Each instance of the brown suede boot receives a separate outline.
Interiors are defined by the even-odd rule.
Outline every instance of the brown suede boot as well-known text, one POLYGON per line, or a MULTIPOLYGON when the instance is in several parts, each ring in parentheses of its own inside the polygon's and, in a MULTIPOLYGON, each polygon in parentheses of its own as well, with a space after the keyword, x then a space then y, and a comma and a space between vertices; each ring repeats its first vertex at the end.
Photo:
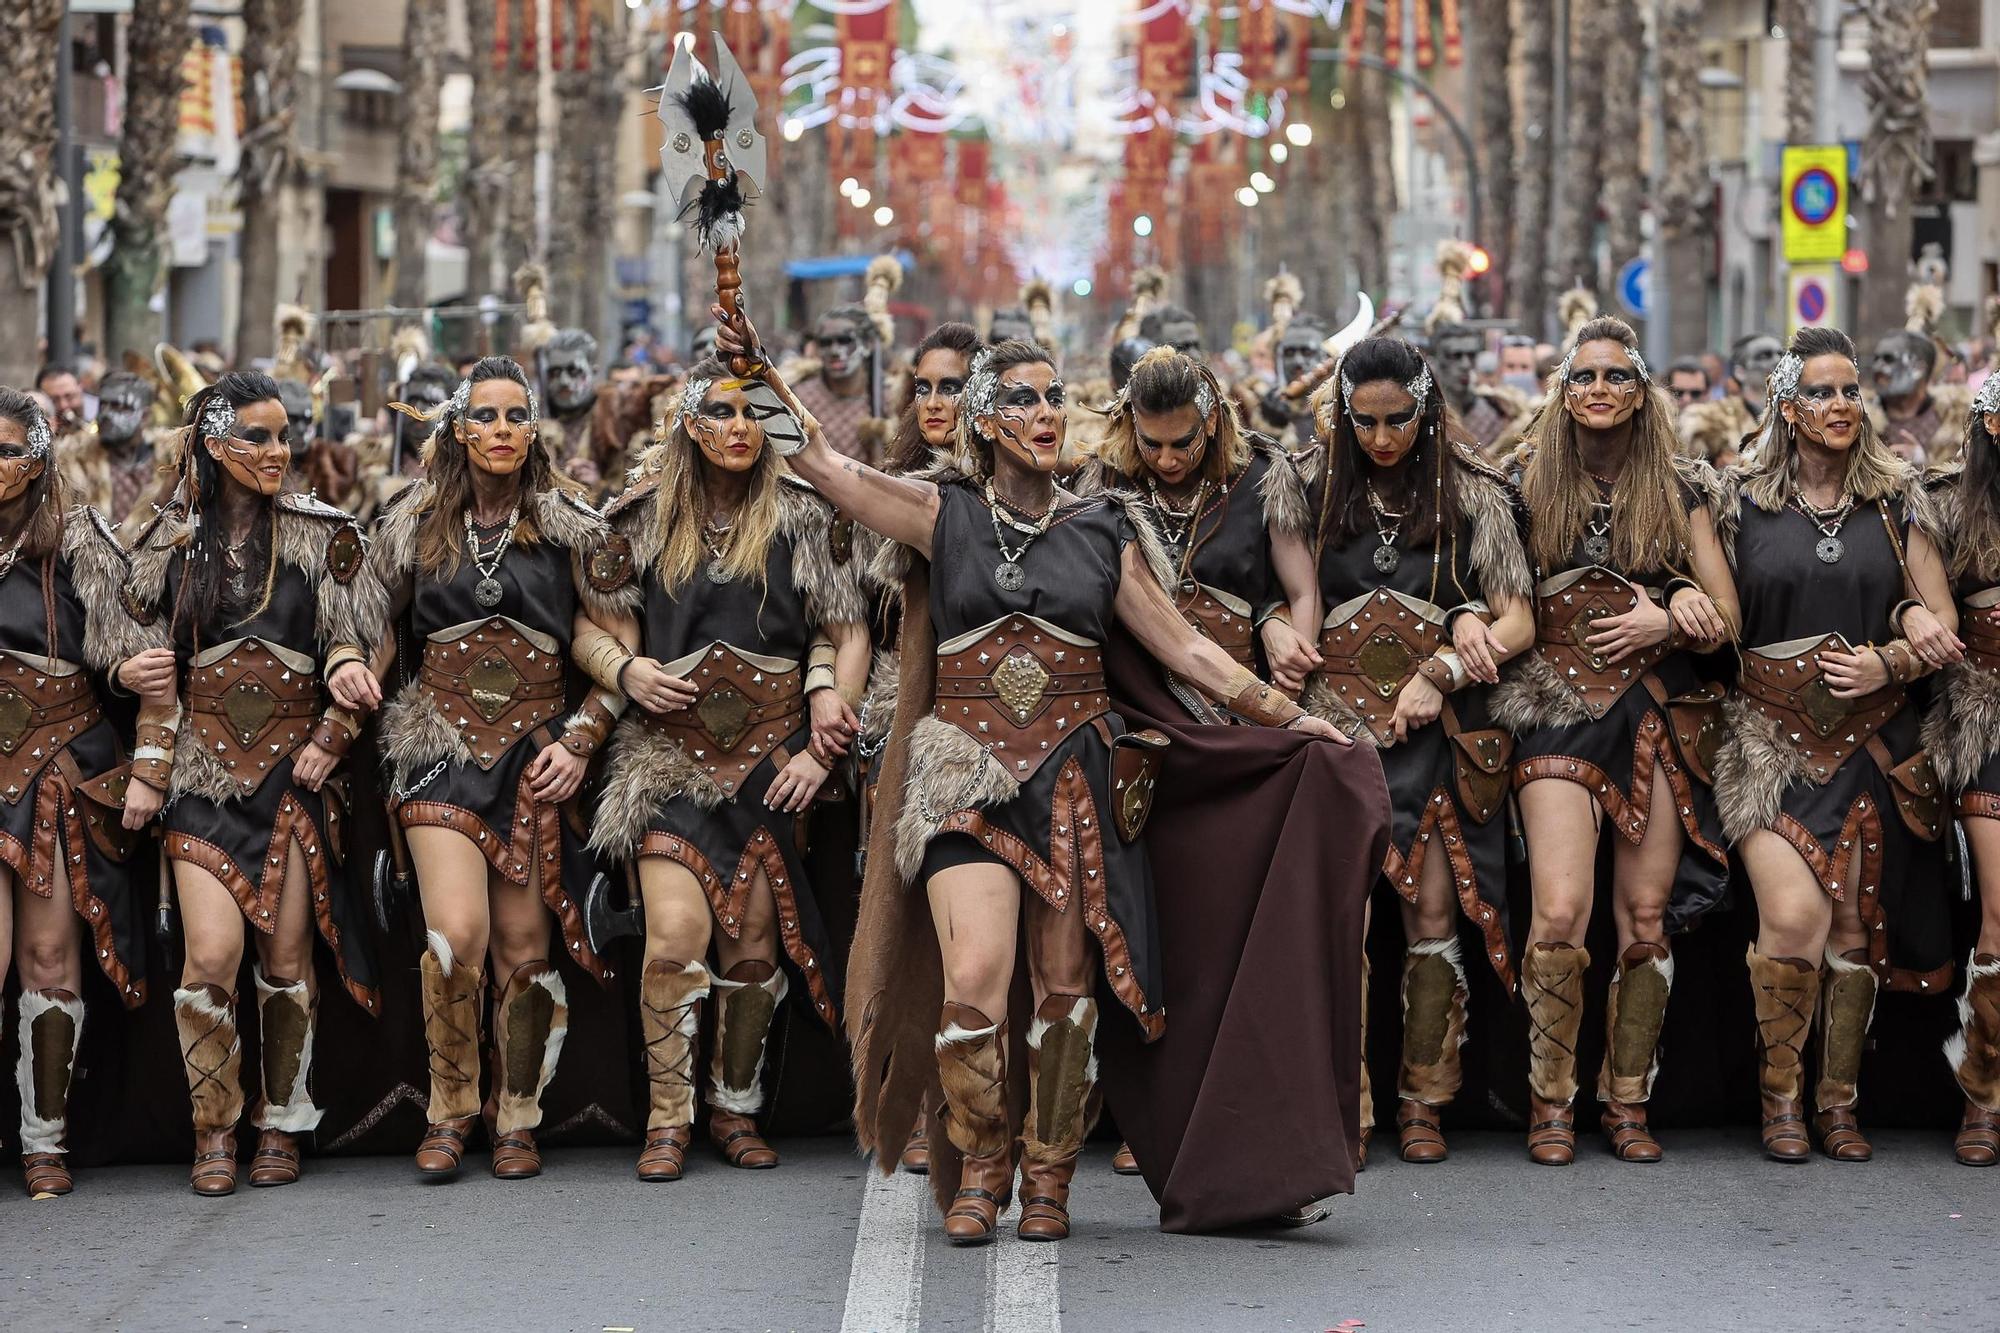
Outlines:
POLYGON ((711 979, 704 962, 657 960, 647 965, 641 981, 640 1006, 649 1090, 649 1105, 645 1141, 635 1169, 640 1180, 675 1181, 684 1173, 686 1151, 691 1142, 695 1108, 694 1066, 702 1001, 710 994, 711 979))
POLYGON ((517 967, 502 989, 495 1007, 496 1058, 493 1176, 504 1181, 539 1176, 543 1163, 532 1133, 542 1118, 541 1098, 556 1070, 567 1029, 566 987, 559 974, 543 959, 517 967))
POLYGON ((1022 1194, 1018 1236, 1028 1241, 1059 1241, 1069 1236, 1068 1194, 1078 1155, 1097 1110, 1095 1036, 1099 1017, 1097 1001, 1083 995, 1051 994, 1040 1005, 1029 1035, 1029 1109, 1023 1129, 1022 1194))
POLYGON ((1648 1163, 1659 1161, 1663 1154, 1647 1123, 1646 1105, 1658 1068, 1657 1047, 1673 980, 1673 958, 1664 944, 1637 942, 1623 952, 1608 991, 1606 1019, 1606 1049, 1599 1081, 1599 1097, 1604 1103, 1601 1121, 1615 1157, 1625 1162, 1648 1163))
POLYGON ((70 1194, 73 1185, 66 1161, 67 1103, 84 1014, 81 999, 65 989, 23 991, 19 1006, 17 1084, 21 1100, 20 1133, 24 1186, 31 1197, 70 1194))
POLYGON ((1397 1120, 1400 1153, 1405 1162, 1432 1163, 1445 1160, 1448 1152, 1439 1121, 1439 1109, 1451 1101, 1462 1084, 1460 1049, 1465 1041, 1467 985, 1456 937, 1414 941, 1406 955, 1402 980, 1403 1037, 1397 1120))
POLYGON ((973 1007, 947 1001, 943 1007, 935 1045, 944 1106, 932 1119, 963 1155, 960 1186, 943 1222, 947 1240, 954 1245, 981 1245, 994 1239, 998 1214, 1011 1199, 1014 1169, 1006 1080, 1006 1028, 973 1007))
POLYGON ((1372 966, 1364 950, 1361 969, 1360 1042, 1361 1056, 1358 1085, 1358 1135, 1359 1145, 1356 1167, 1357 1171, 1365 1170, 1368 1150, 1375 1122, 1375 1113, 1372 1080, 1368 1063, 1369 997, 1371 985, 1372 966))
POLYGON ((235 1129, 244 1109, 243 1093, 240 1081, 241 1050, 237 1027, 235 997, 218 985, 203 984, 177 990, 174 997, 176 1025, 190 1091, 195 1139, 195 1158, 191 1172, 191 1187, 196 1194, 214 1197, 234 1193, 237 1173, 235 1129))
POLYGON ((420 959, 420 977, 430 1078, 427 1131, 415 1154, 415 1167, 427 1178, 444 1182, 456 1177, 479 1109, 480 1013, 484 977, 482 969, 459 962, 441 932, 427 932, 429 946, 420 959))
POLYGON ((1817 1084, 1815 1125, 1824 1154, 1837 1161, 1862 1162, 1872 1159, 1872 1149, 1860 1130, 1854 1108, 1858 1100, 1858 1080, 1863 1052, 1878 988, 1876 973, 1866 964, 1866 950, 1856 949, 1841 957, 1827 952, 1820 996, 1820 1076, 1817 1084))
POLYGON ((1529 1017, 1531 1120, 1527 1141, 1531 1160, 1541 1165, 1567 1165, 1573 1163, 1575 1142, 1573 1103, 1578 1088, 1575 1051, 1583 1014, 1584 977, 1590 961, 1586 950, 1563 943, 1540 943, 1530 946, 1523 959, 1521 986, 1529 1017))
POLYGON ((771 1169, 779 1165, 779 1155, 759 1133, 754 1118, 764 1105, 762 1078, 767 1039, 778 1008, 789 990, 785 974, 768 962, 752 960, 737 963, 714 982, 716 1027, 707 1100, 710 1108, 708 1136, 729 1165, 743 1169, 771 1169))
POLYGON ((913 1175, 928 1175, 931 1159, 927 1128, 921 1120, 913 1129, 899 1160, 900 1170, 913 1175))
POLYGON ((317 1127, 323 1113, 313 1104, 308 1086, 311 1064, 316 1005, 304 980, 268 979, 258 970, 253 972, 260 1016, 261 1094, 253 1111, 252 1122, 261 1130, 258 1146, 252 1157, 249 1182, 254 1187, 282 1186, 298 1181, 302 1164, 296 1136, 317 1127))
POLYGON ((2000 956, 1975 952, 1968 961, 1966 990, 1958 1002, 1962 1028, 1945 1043, 1945 1055, 1966 1097, 1965 1111, 1955 1145, 1955 1155, 1961 1164, 1987 1167, 2000 1158, 2000 956))
POLYGON ((1751 945, 1746 954, 1758 1027, 1763 1146, 1772 1160, 1790 1163, 1804 1162, 1811 1156, 1804 1115, 1804 1050, 1819 996, 1820 978, 1818 970, 1801 958, 1763 956, 1751 945))

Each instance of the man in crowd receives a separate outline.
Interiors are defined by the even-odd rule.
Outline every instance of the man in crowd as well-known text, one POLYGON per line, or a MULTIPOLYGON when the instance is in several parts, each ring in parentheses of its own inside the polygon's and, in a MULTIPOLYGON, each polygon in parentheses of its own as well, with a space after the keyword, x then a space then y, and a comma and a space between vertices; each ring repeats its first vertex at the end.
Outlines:
POLYGON ((47 398, 54 410, 52 425, 58 437, 82 431, 89 419, 83 386, 74 368, 65 364, 51 363, 41 368, 35 380, 35 388, 47 398))
POLYGON ((865 307, 854 303, 827 309, 815 323, 808 347, 809 356, 817 359, 817 368, 792 382, 803 405, 818 419, 834 449, 849 457, 878 462, 890 431, 886 418, 887 389, 878 332, 865 307))
POLYGON ((99 384, 96 432, 77 430, 62 436, 57 445, 56 460, 70 502, 88 504, 102 512, 114 526, 124 522, 153 478, 154 441, 145 424, 155 396, 154 386, 143 378, 124 370, 107 374, 99 384))

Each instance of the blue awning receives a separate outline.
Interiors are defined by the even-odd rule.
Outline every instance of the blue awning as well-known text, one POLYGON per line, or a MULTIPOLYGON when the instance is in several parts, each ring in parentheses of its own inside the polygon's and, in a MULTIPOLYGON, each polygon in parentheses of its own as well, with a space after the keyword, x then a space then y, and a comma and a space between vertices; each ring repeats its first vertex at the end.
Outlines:
MULTIPOLYGON (((807 281, 812 281, 862 275, 876 256, 865 254, 801 258, 788 261, 784 270, 787 277, 807 281)), ((907 274, 914 266, 914 256, 906 250, 896 252, 895 257, 907 274)))

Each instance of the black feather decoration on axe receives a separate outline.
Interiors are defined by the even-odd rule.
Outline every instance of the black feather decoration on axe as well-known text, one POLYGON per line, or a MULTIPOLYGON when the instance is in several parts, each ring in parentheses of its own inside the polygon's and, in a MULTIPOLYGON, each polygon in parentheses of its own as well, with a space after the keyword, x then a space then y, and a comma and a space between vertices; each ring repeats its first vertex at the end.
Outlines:
MULTIPOLYGON (((739 241, 743 230, 742 210, 747 204, 733 167, 720 180, 710 179, 681 215, 684 220, 691 210, 695 232, 702 247, 712 252, 731 247, 739 241)), ((704 74, 696 76, 687 89, 673 95, 677 104, 686 114, 697 138, 705 143, 725 137, 732 112, 730 96, 713 77, 704 74)))

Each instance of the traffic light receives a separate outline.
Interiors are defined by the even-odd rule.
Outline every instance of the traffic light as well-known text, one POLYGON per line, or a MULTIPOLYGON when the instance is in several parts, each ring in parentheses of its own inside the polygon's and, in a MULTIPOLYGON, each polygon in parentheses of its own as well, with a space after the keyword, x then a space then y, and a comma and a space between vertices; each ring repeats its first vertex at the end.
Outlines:
POLYGON ((1477 278, 1487 273, 1491 266, 1491 257, 1487 250, 1475 244, 1470 246, 1467 264, 1469 275, 1477 278))

